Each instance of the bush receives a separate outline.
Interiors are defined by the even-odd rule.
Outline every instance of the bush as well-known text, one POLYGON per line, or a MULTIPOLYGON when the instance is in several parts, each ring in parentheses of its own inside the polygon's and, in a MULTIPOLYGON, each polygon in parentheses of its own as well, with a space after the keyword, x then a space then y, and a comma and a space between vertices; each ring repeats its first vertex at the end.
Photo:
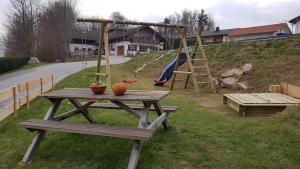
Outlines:
POLYGON ((6 72, 12 70, 16 69, 23 66, 27 64, 27 60, 28 61, 30 57, 3 57, 1 58, 0 59, 0 73, 6 72))

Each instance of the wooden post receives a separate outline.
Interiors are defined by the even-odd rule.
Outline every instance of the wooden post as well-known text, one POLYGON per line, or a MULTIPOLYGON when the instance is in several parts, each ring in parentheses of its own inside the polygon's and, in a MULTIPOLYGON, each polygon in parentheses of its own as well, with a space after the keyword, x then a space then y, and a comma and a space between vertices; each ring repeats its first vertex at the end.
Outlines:
MULTIPOLYGON (((182 49, 182 44, 183 46, 182 41, 183 40, 181 40, 179 48, 177 54, 177 59, 176 64, 174 70, 176 71, 179 66, 180 61, 180 57, 182 49)), ((174 85, 176 78, 176 73, 173 73, 173 76, 171 85, 170 90, 173 90, 174 85)))
POLYGON ((110 61, 109 46, 108 35, 109 37, 109 30, 107 26, 105 27, 104 38, 104 42, 105 52, 106 68, 106 82, 109 89, 111 88, 111 78, 110 65, 110 61))
MULTIPOLYGON (((108 23, 103 22, 105 23, 101 23, 100 33, 99 37, 99 41, 98 56, 97 65, 96 69, 96 73, 100 73, 101 59, 102 55, 101 57, 102 54, 103 44, 104 31, 107 24, 108 23)), ((99 75, 96 75, 96 80, 99 80, 99 75)))
POLYGON ((40 92, 42 95, 43 91, 43 77, 41 77, 40 80, 40 92))
POLYGON ((18 107, 17 98, 17 89, 14 85, 13 90, 13 98, 14 112, 15 118, 17 115, 17 107, 18 109, 17 105, 18 107))
POLYGON ((52 73, 51 78, 51 90, 55 89, 54 88, 54 75, 52 73))
POLYGON ((26 107, 28 111, 30 108, 30 94, 29 91, 30 93, 29 88, 29 82, 26 82, 26 107))

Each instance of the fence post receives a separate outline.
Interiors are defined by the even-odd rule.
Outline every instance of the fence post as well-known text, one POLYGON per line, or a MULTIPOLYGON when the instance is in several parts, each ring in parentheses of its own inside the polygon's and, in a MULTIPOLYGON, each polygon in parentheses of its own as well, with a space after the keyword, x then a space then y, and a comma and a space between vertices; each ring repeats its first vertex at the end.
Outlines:
POLYGON ((43 77, 41 77, 40 80, 40 88, 41 86, 40 91, 42 95, 43 93, 43 77))
POLYGON ((30 108, 30 95, 29 91, 30 93, 29 86, 29 82, 26 82, 26 96, 27 100, 26 98, 26 105, 28 111, 30 108))
POLYGON ((17 114, 17 91, 15 90, 17 90, 15 86, 13 88, 13 99, 14 111, 14 115, 16 118, 17 114))
POLYGON ((51 90, 55 89, 54 88, 54 75, 52 73, 51 78, 51 90))

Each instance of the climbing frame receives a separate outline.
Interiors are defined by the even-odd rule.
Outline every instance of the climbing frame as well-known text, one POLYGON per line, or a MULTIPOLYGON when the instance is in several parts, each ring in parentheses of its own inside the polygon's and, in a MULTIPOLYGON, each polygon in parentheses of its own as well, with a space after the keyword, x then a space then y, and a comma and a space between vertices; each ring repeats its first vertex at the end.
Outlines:
POLYGON ((181 74, 185 75, 185 83, 184 88, 187 88, 188 83, 191 77, 191 79, 197 93, 198 91, 199 93, 199 89, 202 85, 206 84, 209 84, 211 88, 214 93, 216 92, 215 86, 214 86, 207 59, 204 50, 200 36, 201 32, 200 29, 197 30, 196 35, 196 42, 194 46, 192 51, 189 51, 186 40, 186 33, 185 28, 181 28, 177 27, 176 29, 177 29, 181 38, 181 41, 177 56, 178 57, 176 65, 173 73, 174 73, 171 85, 171 90, 173 90, 176 81, 181 80, 183 79, 177 79, 177 74, 181 74), (179 71, 180 60, 182 49, 185 51, 187 59, 187 66, 186 70, 183 71, 179 71))

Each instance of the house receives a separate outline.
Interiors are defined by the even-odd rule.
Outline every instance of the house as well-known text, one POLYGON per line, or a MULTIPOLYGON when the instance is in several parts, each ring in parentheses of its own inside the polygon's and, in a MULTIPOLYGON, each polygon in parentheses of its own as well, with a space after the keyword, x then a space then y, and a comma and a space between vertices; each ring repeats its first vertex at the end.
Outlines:
MULTIPOLYGON (((141 26, 133 28, 125 28, 118 26, 110 29, 109 34, 109 40, 110 56, 133 56, 140 52, 140 53, 147 52, 155 50, 163 50, 165 39, 161 35, 161 34, 152 28, 148 26, 141 26)), ((89 31, 85 32, 77 31, 74 34, 70 44, 70 52, 71 56, 82 56, 97 55, 98 53, 99 42, 98 41, 99 36, 99 32, 93 32, 89 31)))
POLYGON ((215 43, 230 42, 230 38, 228 36, 229 34, 235 30, 236 29, 228 29, 220 30, 219 26, 218 28, 217 26, 215 31, 206 31, 202 32, 202 34, 201 35, 203 40, 205 44, 215 43))
POLYGON ((71 57, 72 56, 84 56, 97 55, 98 53, 98 48, 99 44, 98 40, 99 36, 99 32, 95 32, 89 31, 85 32, 79 31, 75 31, 72 38, 69 47, 71 57))
POLYGON ((263 39, 277 37, 279 36, 291 34, 291 31, 287 23, 280 23, 278 24, 266 25, 253 27, 243 28, 238 28, 229 34, 231 41, 240 41, 254 39, 263 39))
POLYGON ((289 23, 293 24, 292 25, 292 29, 295 34, 299 34, 300 32, 300 15, 290 20, 289 23))
POLYGON ((109 35, 110 55, 115 56, 133 56, 140 52, 142 53, 157 50, 163 50, 165 39, 162 35, 151 27, 149 26, 138 26, 140 27, 130 28, 119 28, 111 29, 109 33, 109 35))

